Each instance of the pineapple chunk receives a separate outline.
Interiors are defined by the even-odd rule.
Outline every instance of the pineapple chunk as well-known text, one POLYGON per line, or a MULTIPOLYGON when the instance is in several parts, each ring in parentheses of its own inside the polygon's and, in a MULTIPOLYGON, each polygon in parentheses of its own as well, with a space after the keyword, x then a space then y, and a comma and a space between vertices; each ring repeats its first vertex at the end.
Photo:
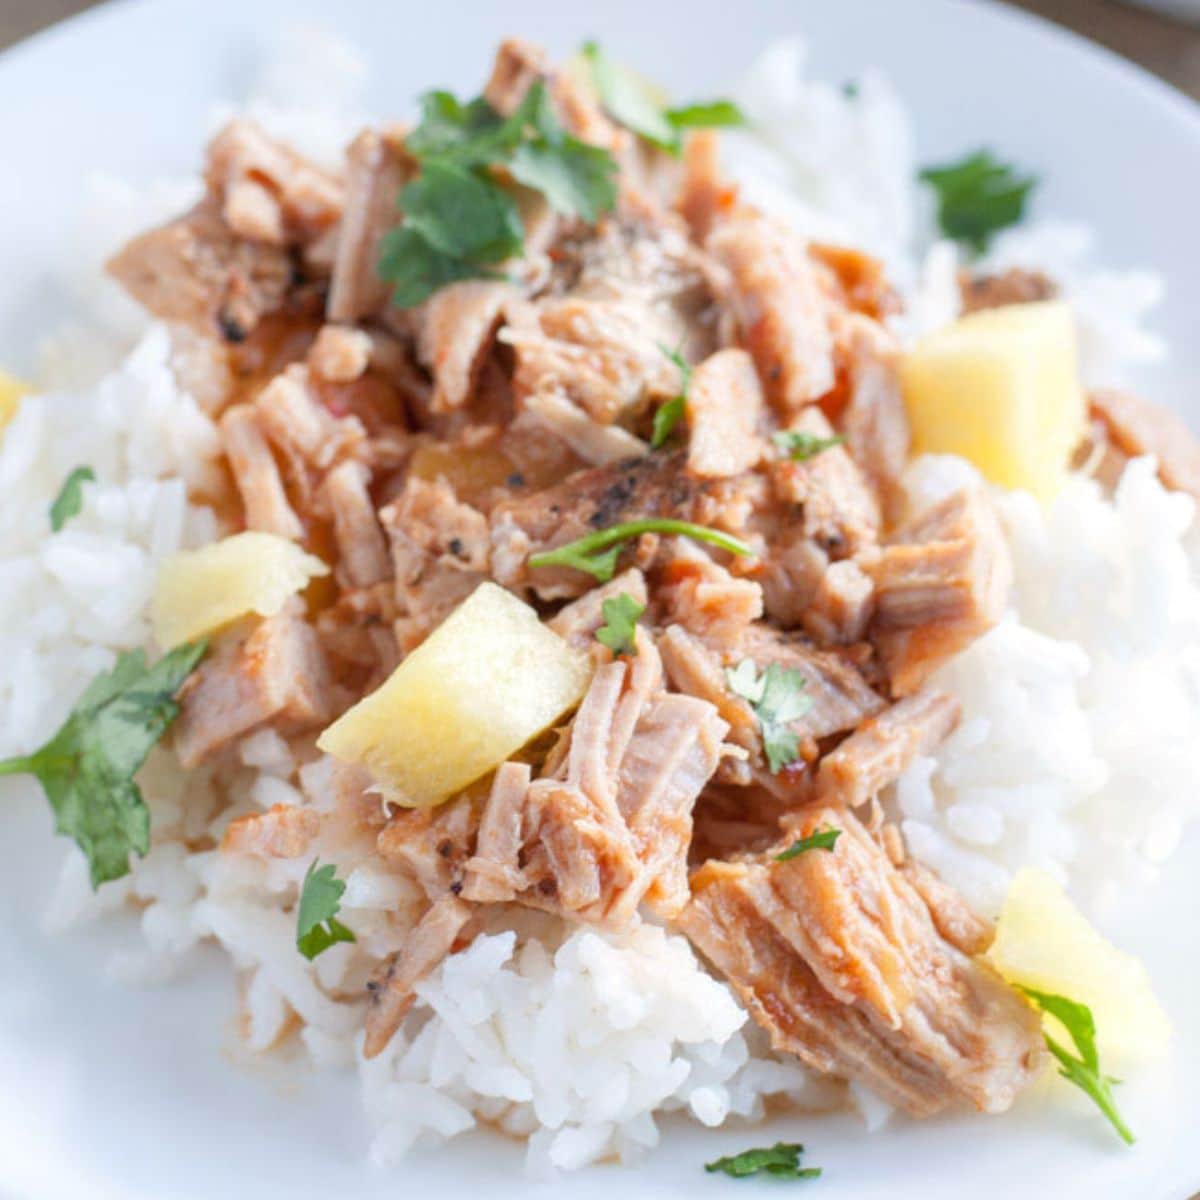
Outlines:
POLYGON ((11 421, 17 410, 20 400, 31 390, 26 384, 0 369, 0 432, 11 421))
POLYGON ((989 480, 1008 488, 1027 489, 1042 500, 1051 500, 1064 483, 1072 454, 1084 433, 1085 401, 1078 377, 1075 330, 1070 307, 1063 302, 1051 301, 1008 306, 974 313, 923 338, 900 362, 902 391, 913 431, 913 452, 958 454, 973 463, 989 480))
POLYGON ((247 531, 195 550, 178 553, 164 560, 159 569, 150 613, 157 642, 166 649, 209 633, 253 612, 265 617, 278 613, 290 596, 304 589, 311 578, 330 574, 327 565, 288 540, 269 533, 247 531))
POLYGON ((379 689, 359 702, 321 735, 317 746, 343 761, 365 765, 390 800, 411 807, 431 806, 444 801, 508 758, 578 702, 590 681, 591 661, 542 624, 533 609, 491 582, 481 584, 397 669, 379 689))
MULTIPOLYGON (((989 958, 1005 980, 1041 991, 1061 995, 1088 1005, 1096 1022, 1098 1052, 1105 1066, 1151 1058, 1164 1050, 1170 1038, 1170 1023, 1154 995, 1144 967, 1136 958, 1115 948, 1078 911, 1054 879, 1044 871, 1027 867, 1015 876, 1003 906, 989 958)), ((1061 1029, 1053 1032, 1070 1046, 1061 1029)), ((1047 1026, 1058 1024, 1047 1015, 1047 1026)))

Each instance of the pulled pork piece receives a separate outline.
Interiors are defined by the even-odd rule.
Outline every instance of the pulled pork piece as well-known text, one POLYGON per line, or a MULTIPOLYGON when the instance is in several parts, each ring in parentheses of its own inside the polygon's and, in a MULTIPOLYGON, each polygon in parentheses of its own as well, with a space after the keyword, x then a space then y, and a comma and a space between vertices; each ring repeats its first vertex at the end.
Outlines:
POLYGON ((985 309, 1052 299, 1058 295, 1058 286, 1052 279, 1040 272, 1015 267, 1000 273, 973 275, 967 271, 959 271, 959 287, 963 312, 967 314, 985 309))
POLYGON ((240 237, 282 246, 311 242, 330 230, 342 216, 343 190, 341 182, 272 138, 251 120, 239 118, 228 123, 209 143, 206 181, 211 193, 220 198, 224 220, 231 230, 240 237))
POLYGON ((865 804, 898 778, 917 757, 927 754, 943 741, 958 724, 961 708, 957 699, 943 692, 924 691, 894 704, 862 724, 834 750, 821 760, 818 778, 818 791, 823 801, 853 807, 865 804))
POLYGON ((331 383, 350 383, 360 378, 371 364, 373 349, 372 336, 362 331, 336 324, 327 324, 321 329, 308 353, 308 363, 313 374, 331 383))
POLYGON ((985 491, 980 486, 959 490, 898 529, 869 567, 876 584, 876 610, 870 633, 888 673, 894 696, 912 695, 940 665, 995 625, 1004 611, 1011 583, 1011 560, 998 518, 985 491))
POLYGON ((763 615, 763 594, 761 586, 755 581, 736 577, 693 543, 677 537, 664 545, 665 561, 656 573, 655 599, 663 607, 666 619, 679 624, 701 637, 731 649, 740 649, 744 630, 763 615))
POLYGON ((324 480, 323 495, 333 517, 334 529, 340 560, 338 566, 339 574, 350 588, 365 588, 391 578, 392 566, 387 546, 368 487, 370 472, 360 463, 348 459, 332 469, 324 480))
POLYGON ((709 478, 734 477, 755 467, 766 452, 760 430, 763 413, 762 389, 753 361, 747 351, 727 348, 708 357, 694 371, 688 393, 686 416, 689 429, 687 467, 693 475, 709 478))
POLYGON ((351 323, 380 312, 387 305, 390 285, 379 276, 378 267, 382 237, 397 223, 397 199, 401 188, 415 168, 402 149, 402 139, 370 130, 359 135, 347 151, 345 210, 339 227, 326 313, 330 321, 351 323))
POLYGON ((518 404, 522 397, 546 393, 563 395, 595 421, 607 425, 645 412, 652 395, 670 396, 678 387, 678 370, 660 348, 672 333, 643 306, 626 300, 588 299, 573 296, 512 305, 500 339, 513 347, 516 359, 513 381, 518 404))
POLYGON ((1177 415, 1168 409, 1131 394, 1100 388, 1088 394, 1091 414, 1101 422, 1110 440, 1118 450, 1131 457, 1150 454, 1157 458, 1159 478, 1167 488, 1185 492, 1200 500, 1200 441, 1177 415))
POLYGON ((315 810, 280 803, 272 806, 265 813, 244 815, 231 821, 222 838, 220 849, 224 853, 247 853, 269 858, 294 859, 305 855, 320 830, 320 816, 315 810))
POLYGON ((732 280, 729 298, 743 343, 753 356, 766 393, 782 417, 787 420, 831 390, 835 381, 832 338, 826 304, 815 267, 803 243, 785 228, 748 209, 717 225, 705 246, 729 270, 732 280))
POLYGON ((248 636, 226 642, 191 675, 179 693, 180 715, 175 727, 175 748, 182 765, 190 769, 227 746, 233 740, 268 725, 290 733, 327 723, 331 715, 331 683, 325 659, 312 627, 288 609, 260 621, 248 636))
POLYGON ((382 1052, 413 1005, 415 986, 455 949, 456 943, 468 940, 462 936, 473 915, 473 909, 451 893, 436 900, 408 935, 403 948, 389 959, 368 983, 369 1001, 365 1025, 364 1057, 370 1059, 382 1052))
POLYGON ((964 1099, 986 1112, 1003 1112, 1034 1077, 1043 1059, 1040 1016, 982 960, 968 957, 941 936, 923 899, 847 809, 820 808, 807 812, 794 831, 799 838, 830 827, 842 831, 832 852, 812 849, 782 863, 775 858, 791 841, 778 843, 772 853, 742 861, 708 863, 692 876, 692 901, 677 923, 713 966, 725 976, 777 1050, 792 1053, 814 1069, 862 1082, 886 1100, 915 1116, 928 1116, 964 1099))
POLYGON ((458 500, 452 488, 441 477, 432 483, 411 475, 397 498, 378 513, 390 543, 398 612, 394 630, 402 653, 412 650, 487 577, 489 557, 487 517, 474 508, 458 500))
POLYGON ((959 893, 939 878, 934 872, 915 860, 909 859, 900 866, 900 871, 925 902, 939 934, 949 943, 966 954, 974 956, 984 953, 992 944, 995 934, 993 925, 974 911, 959 893))
POLYGON ((505 38, 498 47, 491 74, 483 90, 483 97, 491 107, 504 116, 511 116, 534 83, 548 76, 551 69, 546 54, 541 48, 520 38, 505 38))
POLYGON ((686 868, 693 805, 721 759, 726 724, 707 702, 663 692, 661 664, 651 637, 639 629, 635 657, 600 666, 572 724, 564 761, 552 754, 548 774, 529 783, 529 768, 509 763, 497 772, 481 821, 475 856, 470 860, 463 897, 480 900, 516 900, 588 921, 617 925, 632 921, 643 900, 663 916, 678 912, 687 901, 686 868))
POLYGON ((821 574, 801 619, 804 629, 822 646, 849 645, 861 640, 865 635, 874 611, 874 583, 856 561, 848 559, 829 564, 821 574))
POLYGON ((325 471, 339 459, 358 452, 367 437, 361 421, 356 416, 335 417, 314 393, 309 368, 301 364, 293 364, 269 382, 256 397, 253 408, 261 430, 285 456, 294 479, 306 494, 312 489, 308 470, 325 471))
POLYGON ((810 256, 828 269, 832 291, 839 303, 855 314, 863 314, 874 322, 880 322, 890 315, 902 311, 903 303, 888 281, 885 267, 882 261, 853 248, 835 244, 814 242, 809 245, 810 256))
POLYGON ((909 456, 911 433, 900 387, 897 365, 900 347, 882 325, 853 314, 845 320, 844 335, 849 355, 850 396, 841 418, 841 427, 849 454, 873 485, 881 499, 883 512, 890 522, 901 514, 904 498, 900 480, 909 456))
POLYGON ((471 397, 484 359, 491 346, 506 305, 516 300, 519 294, 511 285, 499 282, 472 280, 449 284, 435 292, 419 311, 417 347, 419 360, 433 374, 434 384, 430 410, 442 413, 465 407, 471 397))
POLYGON ((292 307, 296 273, 291 253, 284 247, 240 238, 225 224, 216 202, 208 198, 184 216, 134 238, 107 262, 107 271, 148 311, 157 317, 190 325, 203 333, 235 342, 244 341, 265 316, 292 307))
POLYGON ((719 215, 730 208, 736 194, 734 188, 722 178, 719 166, 719 138, 715 130, 698 128, 686 138, 683 154, 683 180, 675 206, 687 222, 694 238, 701 243, 706 239, 719 215))
POLYGON ((650 446, 618 425, 598 423, 564 396, 550 392, 532 394, 523 398, 522 417, 535 422, 554 436, 583 461, 597 465, 605 465, 649 454, 650 446))
POLYGON ((269 446, 260 429, 254 408, 248 404, 239 404, 228 409, 222 417, 219 426, 222 442, 245 512, 247 528, 299 541, 304 536, 304 528, 288 500, 278 466, 269 446))
POLYGON ((575 472, 554 486, 532 494, 515 497, 496 506, 491 515, 492 571, 497 581, 510 589, 530 585, 542 599, 572 598, 581 594, 594 582, 586 574, 564 567, 527 568, 527 558, 623 521, 651 517, 669 517, 686 520, 699 520, 698 506, 706 485, 689 478, 682 469, 682 454, 648 456, 575 472))
MULTIPOLYGON (((817 545, 832 559, 848 558, 875 544, 880 531, 881 519, 878 499, 861 468, 842 445, 834 445, 799 462, 787 457, 771 466, 773 490, 781 502, 801 508, 803 535, 817 545)), ((791 429, 825 440, 833 435, 833 428, 818 407, 810 407, 791 423, 791 429)))

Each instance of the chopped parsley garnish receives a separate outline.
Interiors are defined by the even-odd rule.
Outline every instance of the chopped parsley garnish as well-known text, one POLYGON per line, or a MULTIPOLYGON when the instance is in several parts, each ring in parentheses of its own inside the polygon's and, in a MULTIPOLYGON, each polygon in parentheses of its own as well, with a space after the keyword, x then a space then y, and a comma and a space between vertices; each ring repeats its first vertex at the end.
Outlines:
POLYGON ((678 155, 682 144, 681 131, 688 128, 743 125, 746 120, 737 105, 728 100, 699 102, 677 107, 663 107, 654 89, 637 74, 606 56, 594 42, 584 44, 582 53, 590 68, 592 80, 602 106, 613 119, 659 148, 678 155))
POLYGON ((420 175, 401 191, 398 203, 404 220, 382 240, 379 275, 394 285, 393 300, 400 307, 414 307, 447 283, 474 277, 498 277, 497 265, 523 253, 524 230, 515 201, 494 169, 501 168, 518 183, 541 192, 556 211, 592 222, 615 205, 617 165, 609 153, 568 135, 555 115, 544 82, 537 81, 511 116, 503 119, 481 96, 464 104, 447 91, 430 92, 422 100, 422 120, 406 141, 407 148, 420 162, 420 175))
POLYGON ((303 883, 297 911, 297 948, 304 957, 310 961, 338 942, 355 942, 356 938, 353 932, 335 918, 347 884, 335 878, 336 868, 332 863, 319 867, 315 858, 308 869, 303 883))
POLYGON ((583 537, 552 550, 532 555, 528 560, 529 567, 566 566, 591 574, 601 584, 613 579, 622 543, 648 532, 687 537, 693 540, 715 545, 737 556, 752 556, 754 552, 750 546, 729 534, 690 522, 666 518, 646 518, 618 524, 583 537))
POLYGON ((1059 1073, 1087 1094, 1109 1121, 1123 1141, 1130 1146, 1136 1141, 1134 1136, 1119 1114, 1112 1094, 1111 1085, 1120 1081, 1101 1073, 1095 1041, 1096 1032, 1093 1014, 1088 1006, 1059 995, 1041 992, 1018 984, 1019 989, 1042 1011, 1057 1019, 1067 1031, 1075 1046, 1077 1056, 1072 1054, 1048 1033, 1044 1033, 1045 1044, 1060 1065, 1059 1073))
POLYGON ((150 815, 134 778, 149 753, 179 714, 175 694, 205 653, 205 642, 177 646, 150 668, 141 649, 121 654, 112 670, 97 677, 83 693, 60 730, 32 755, 0 761, 0 775, 31 774, 37 777, 54 812, 57 832, 73 838, 87 859, 93 888, 128 874, 130 852, 144 856, 150 845, 150 815))
POLYGON ((710 1173, 723 1173, 733 1178, 743 1178, 761 1174, 788 1179, 803 1179, 816 1178, 821 1175, 821 1168, 800 1166, 804 1148, 802 1144, 777 1143, 774 1147, 749 1149, 738 1154, 720 1158, 705 1165, 705 1170, 710 1173))
POLYGON ((676 365, 680 373, 680 392, 660 406, 654 414, 651 442, 652 448, 661 448, 685 414, 692 375, 692 367, 682 356, 680 350, 672 350, 660 345, 660 350, 676 365))
POLYGON ((95 481, 96 476, 91 466, 81 465, 72 470, 64 482, 49 511, 52 531, 58 533, 69 520, 78 515, 82 508, 82 486, 84 482, 95 481))
POLYGON ((788 861, 809 850, 818 849, 832 851, 842 831, 838 829, 830 828, 818 831, 806 837, 799 839, 781 853, 775 856, 775 861, 780 862, 788 861))
POLYGON ((970 247, 977 253, 985 252, 994 233, 1020 222, 1024 214, 1027 199, 1037 180, 1035 176, 1019 174, 1011 165, 999 162, 986 150, 980 150, 955 163, 923 168, 919 178, 932 186, 937 195, 937 220, 943 234, 970 247))
POLYGON ((601 608, 604 623, 595 634, 597 640, 611 650, 614 656, 627 655, 636 655, 637 651, 635 638, 637 621, 645 611, 645 606, 624 592, 603 601, 601 608))
POLYGON ((799 737, 791 725, 812 707, 812 699, 804 694, 805 680, 799 670, 772 662, 761 675, 752 660, 745 659, 735 668, 726 670, 727 681, 732 691, 750 704, 759 722, 764 749, 771 772, 775 773, 799 757, 799 737))
POLYGON ((787 454, 792 461, 806 461, 833 447, 844 443, 846 435, 836 435, 828 437, 821 437, 808 431, 796 430, 785 430, 772 433, 772 440, 776 446, 787 454))

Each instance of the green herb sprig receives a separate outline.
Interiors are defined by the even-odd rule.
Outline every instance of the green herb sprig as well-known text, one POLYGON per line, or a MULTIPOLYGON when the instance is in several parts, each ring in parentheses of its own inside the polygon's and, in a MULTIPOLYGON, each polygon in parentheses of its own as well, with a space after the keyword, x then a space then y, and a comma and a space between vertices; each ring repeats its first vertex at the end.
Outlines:
POLYGON ((647 518, 621 523, 585 536, 554 549, 529 556, 528 565, 532 568, 551 566, 566 566, 588 573, 601 584, 613 579, 622 544, 645 533, 656 533, 687 537, 693 540, 714 545, 738 556, 752 556, 754 552, 750 546, 729 534, 690 522, 667 518, 647 518))
POLYGON ((318 867, 318 860, 314 859, 308 869, 302 886, 297 912, 297 949, 310 962, 327 949, 340 942, 355 942, 356 938, 353 932, 335 918, 347 884, 336 878, 336 868, 333 863, 318 867))
POLYGON ((944 235, 965 244, 978 254, 985 251, 996 232, 1021 222, 1029 195, 1037 182, 1036 176, 1019 174, 1013 166, 999 161, 987 150, 980 150, 956 162, 923 168, 918 177, 933 188, 937 196, 937 217, 939 228, 944 235))
POLYGON ((604 600, 600 608, 605 623, 595 632, 596 640, 610 649, 615 656, 627 655, 632 656, 637 654, 636 637, 637 620, 645 613, 645 606, 623 591, 618 595, 604 600))
POLYGON ((179 645, 148 668, 143 650, 124 652, 110 671, 100 675, 89 685, 58 732, 34 754, 0 761, 0 775, 33 774, 39 781, 54 812, 57 832, 73 838, 87 859, 93 888, 128 874, 130 853, 145 856, 150 843, 150 814, 134 778, 149 753, 179 714, 175 694, 206 652, 205 642, 179 645))
POLYGON ((759 723, 764 749, 771 773, 776 773, 799 757, 799 737, 791 724, 812 709, 812 699, 804 693, 806 682, 800 671, 772 662, 761 675, 752 660, 746 659, 725 673, 731 690, 750 704, 759 723))
POLYGON ((742 126, 746 118, 736 104, 726 99, 692 103, 677 107, 663 107, 653 89, 639 76, 604 54, 594 41, 583 46, 582 54, 590 69, 592 81, 602 105, 610 117, 662 150, 678 155, 682 146, 682 132, 688 128, 742 126))
POLYGON ((73 518, 81 511, 83 502, 82 485, 86 482, 93 482, 96 478, 95 472, 90 466, 82 465, 73 469, 67 477, 49 510, 50 525, 53 532, 57 533, 73 518))
POLYGON ((400 307, 414 307, 447 283, 474 277, 497 278, 499 264, 523 253, 524 230, 514 198, 503 184, 503 174, 541 193, 556 211, 592 222, 615 206, 617 164, 608 152, 569 135, 556 117, 543 81, 535 82, 511 117, 503 118, 481 96, 464 104, 446 90, 428 93, 422 100, 422 121, 406 140, 407 150, 420 161, 420 175, 401 191, 398 202, 404 221, 382 239, 379 275, 393 285, 393 300, 400 307))
POLYGON ((828 437, 823 437, 807 431, 799 430, 782 430, 772 434, 772 442, 793 461, 801 462, 809 460, 826 451, 845 442, 845 435, 835 435, 828 437))
POLYGON ((1112 1092, 1112 1085, 1120 1081, 1101 1073, 1096 1045, 1096 1030, 1093 1014, 1088 1006, 1062 996, 1019 986, 1019 990, 1042 1011, 1051 1015, 1061 1023, 1074 1043, 1078 1055, 1073 1055, 1048 1032, 1043 1035, 1048 1049, 1059 1063, 1059 1074, 1081 1089, 1093 1101, 1127 1145, 1135 1144, 1134 1136, 1119 1114, 1112 1092))
POLYGON ((797 840, 790 846, 782 852, 774 857, 774 861, 779 862, 789 861, 810 850, 821 849, 832 852, 842 832, 840 829, 830 828, 818 831, 806 837, 797 840))
POLYGON ((773 1147, 750 1149, 735 1155, 720 1158, 704 1165, 707 1173, 723 1173, 733 1178, 744 1178, 762 1174, 778 1178, 795 1180, 819 1178, 821 1174, 821 1168, 800 1166, 804 1149, 803 1145, 780 1142, 773 1147))
POLYGON ((665 443, 685 414, 687 405, 693 371, 691 365, 684 359, 680 350, 672 350, 660 344, 659 349, 678 369, 680 373, 679 392, 660 406, 654 414, 651 440, 651 448, 658 449, 665 443))

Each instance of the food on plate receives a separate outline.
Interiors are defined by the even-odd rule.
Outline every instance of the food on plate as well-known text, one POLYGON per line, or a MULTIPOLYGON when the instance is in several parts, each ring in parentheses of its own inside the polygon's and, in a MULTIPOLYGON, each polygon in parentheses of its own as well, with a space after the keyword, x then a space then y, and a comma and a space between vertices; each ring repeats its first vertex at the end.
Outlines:
MULTIPOLYGON (((810 1109, 1004 1114, 1052 1063, 1131 1142, 1109 1059, 1130 1070, 1166 1044, 1170 1028, 1141 965, 1102 939, 1066 894, 1143 852, 1165 854, 1188 814, 1195 769, 1179 750, 1200 724, 1183 672, 1197 633, 1182 615, 1197 610, 1197 567, 1185 544, 1200 453, 1187 428, 1146 401, 1086 382, 1071 280, 988 260, 1023 216, 1035 180, 984 152, 925 171, 945 235, 941 319, 903 266, 755 202, 763 157, 799 153, 763 82, 747 89, 752 123, 731 99, 675 104, 592 43, 562 68, 531 43, 504 41, 477 98, 429 91, 414 123, 359 130, 330 162, 237 115, 209 143, 197 202, 114 250, 108 270, 152 319, 134 352, 91 393, 22 402, 0 444, 0 482, 37 520, 0 535, 0 561, 44 562, 52 622, 24 609, 10 623, 73 707, 11 703, 12 748, 0 776, 34 775, 78 850, 65 869, 142 907, 150 955, 160 969, 215 939, 245 975, 246 1036, 256 1051, 299 1039, 319 1065, 358 1068, 381 1160, 487 1122, 529 1141, 531 1163, 568 1168, 655 1144, 655 1114, 684 1109, 707 1126, 763 1117, 770 1096, 810 1109), (1176 740, 1136 758, 1107 704, 1127 680, 1174 704, 1148 736, 1176 740), (1117 803, 1134 769, 1158 771, 1143 827, 1117 803), (86 399, 100 417, 57 447, 86 399), (727 172, 718 127, 743 167, 727 172)), ((782 1142, 711 1160, 713 1174, 816 1178, 798 1143, 782 1142)), ((864 89, 819 93, 820 106, 852 125, 888 98, 864 89)), ((0 421, 22 388, 2 379, 0 421)))

